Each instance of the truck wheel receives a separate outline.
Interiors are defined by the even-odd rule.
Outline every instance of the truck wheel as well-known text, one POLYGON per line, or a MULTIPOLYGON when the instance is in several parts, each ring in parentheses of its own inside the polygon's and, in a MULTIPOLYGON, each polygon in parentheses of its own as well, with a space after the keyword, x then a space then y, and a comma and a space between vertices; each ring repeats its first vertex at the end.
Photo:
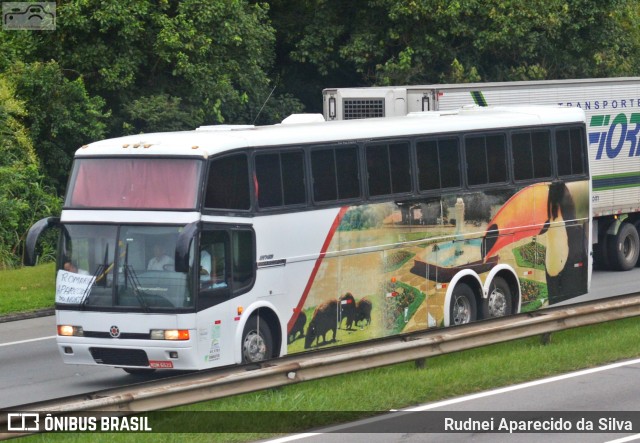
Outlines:
MULTIPOLYGON (((640 238, 640 221, 638 221, 634 223, 634 226, 637 232, 640 238)), ((640 253, 638 259, 638 260, 636 263, 636 267, 640 267, 640 253)))
POLYGON ((242 363, 252 363, 268 359, 272 357, 273 351, 272 337, 267 321, 256 316, 252 316, 247 322, 243 331, 242 346, 242 363))
POLYGON ((476 320, 476 304, 474 292, 466 283, 458 283, 453 291, 450 306, 450 325, 457 325, 466 324, 476 320))
POLYGON ((491 284, 490 291, 486 299, 483 300, 482 305, 482 318, 487 319, 501 317, 511 314, 512 310, 512 296, 510 287, 504 279, 500 277, 496 277, 491 284))
POLYGON ((627 271, 637 265, 640 248, 640 241, 638 233, 634 225, 625 222, 620 227, 617 234, 608 239, 609 262, 612 268, 621 271, 627 271))

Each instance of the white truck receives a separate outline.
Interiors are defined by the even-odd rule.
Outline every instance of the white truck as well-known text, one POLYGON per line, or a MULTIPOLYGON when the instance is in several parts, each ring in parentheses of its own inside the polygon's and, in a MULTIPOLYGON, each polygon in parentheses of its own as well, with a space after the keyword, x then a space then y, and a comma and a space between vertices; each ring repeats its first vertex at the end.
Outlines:
POLYGON ((586 114, 593 193, 592 197, 594 257, 597 266, 604 269, 627 270, 640 265, 639 257, 640 247, 640 77, 618 78, 509 82, 350 88, 331 88, 323 90, 323 112, 326 120, 340 120, 404 115, 413 112, 453 110, 467 105, 492 106, 526 104, 544 104, 583 108, 586 114))

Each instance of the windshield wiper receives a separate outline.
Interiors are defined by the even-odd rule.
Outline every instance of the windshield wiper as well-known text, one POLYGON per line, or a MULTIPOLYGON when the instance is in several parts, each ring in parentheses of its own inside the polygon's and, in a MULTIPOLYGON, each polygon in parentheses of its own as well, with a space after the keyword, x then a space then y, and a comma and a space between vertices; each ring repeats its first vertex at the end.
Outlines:
POLYGON ((125 260, 123 272, 124 272, 125 284, 125 290, 127 287, 127 282, 130 282, 132 287, 133 292, 137 300, 143 309, 147 312, 149 311, 149 305, 146 303, 144 295, 146 295, 146 293, 140 290, 140 284, 136 273, 134 269, 128 265, 128 250, 129 244, 127 244, 125 248, 125 260))
POLYGON ((113 263, 109 264, 108 261, 108 255, 109 245, 107 242, 105 249, 103 264, 99 265, 98 266, 93 274, 93 284, 87 286, 80 303, 80 306, 84 308, 88 302, 90 293, 93 286, 97 283, 102 280, 104 281, 103 286, 106 288, 107 281, 106 276, 113 266, 113 263))

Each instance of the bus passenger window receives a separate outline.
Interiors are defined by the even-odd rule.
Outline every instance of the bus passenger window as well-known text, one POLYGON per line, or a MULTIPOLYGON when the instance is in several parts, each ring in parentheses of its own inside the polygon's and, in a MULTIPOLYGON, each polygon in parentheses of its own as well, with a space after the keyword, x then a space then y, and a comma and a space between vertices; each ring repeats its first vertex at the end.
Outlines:
POLYGON ((488 183, 488 168, 486 160, 485 140, 484 137, 470 137, 465 140, 465 149, 467 169, 467 181, 470 186, 488 183))
POLYGON ((255 170, 257 185, 257 199, 259 208, 272 208, 306 203, 306 193, 304 175, 304 157, 302 151, 289 151, 255 155, 255 170))
POLYGON ((369 193, 370 196, 375 196, 404 193, 411 191, 411 173, 409 149, 407 142, 366 146, 366 153, 369 193))
POLYGON ((486 138, 489 183, 502 183, 507 181, 506 145, 504 135, 491 135, 486 138))
POLYGON ((532 133, 532 147, 534 171, 534 178, 548 178, 552 176, 551 157, 551 144, 549 131, 537 131, 532 133))
POLYGON ((419 190, 424 191, 435 190, 443 188, 451 188, 460 187, 459 149, 456 137, 436 140, 422 141, 416 144, 417 159, 419 171, 419 190))
POLYGON ((226 265, 227 250, 226 241, 227 236, 225 232, 203 232, 200 250, 200 266, 199 270, 200 278, 200 288, 203 289, 227 288, 226 265))
POLYGON ((536 131, 532 132, 528 131, 512 135, 513 165, 514 179, 517 181, 537 178, 549 178, 551 174, 550 139, 548 131, 536 131))
POLYGON ((348 146, 346 147, 332 147, 313 150, 311 153, 311 166, 313 181, 313 198, 315 202, 324 202, 356 198, 360 196, 360 187, 357 146, 348 146))
POLYGON ((585 161, 584 152, 585 148, 583 140, 584 137, 581 128, 572 128, 568 129, 558 130, 555 137, 556 141, 556 159, 559 176, 575 175, 584 174, 585 170, 585 161))
POLYGON ((247 158, 245 154, 237 154, 210 161, 204 206, 207 208, 235 210, 246 210, 250 209, 250 185, 247 158))
POLYGON ((472 186, 477 185, 495 183, 503 183, 507 181, 506 144, 504 135, 498 135, 478 136, 468 137, 465 141, 465 150, 466 156, 468 184, 472 186))

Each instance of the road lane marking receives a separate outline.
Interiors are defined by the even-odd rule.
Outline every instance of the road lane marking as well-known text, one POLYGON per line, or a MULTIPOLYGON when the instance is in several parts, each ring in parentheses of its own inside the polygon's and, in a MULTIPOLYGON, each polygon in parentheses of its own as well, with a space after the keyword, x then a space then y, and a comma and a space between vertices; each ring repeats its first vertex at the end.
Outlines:
POLYGON ((55 334, 54 336, 50 336, 37 338, 18 341, 5 343, 0 343, 0 347, 2 347, 21 344, 39 341, 51 339, 56 338, 55 334))
POLYGON ((605 443, 622 443, 636 440, 640 439, 640 434, 637 434, 633 435, 618 439, 609 441, 605 443))
POLYGON ((402 411, 424 411, 451 405, 477 399, 510 392, 568 379, 585 375, 587 375, 634 364, 640 364, 640 359, 621 362, 599 367, 587 369, 524 383, 465 396, 416 407, 412 408, 402 409, 402 411))
MULTIPOLYGON (((412 412, 425 411, 482 398, 537 386, 545 384, 600 372, 621 367, 637 364, 640 364, 640 359, 635 359, 611 364, 604 366, 577 371, 511 386, 492 390, 429 404, 416 407, 398 410, 392 410, 392 412, 412 412)), ((284 443, 316 436, 329 432, 334 432, 367 422, 379 421, 391 418, 388 414, 361 420, 351 423, 341 424, 325 428, 325 432, 317 432, 292 435, 267 441, 269 443, 284 443)), ((640 438, 640 434, 635 435, 612 441, 607 443, 622 443, 640 438)))

